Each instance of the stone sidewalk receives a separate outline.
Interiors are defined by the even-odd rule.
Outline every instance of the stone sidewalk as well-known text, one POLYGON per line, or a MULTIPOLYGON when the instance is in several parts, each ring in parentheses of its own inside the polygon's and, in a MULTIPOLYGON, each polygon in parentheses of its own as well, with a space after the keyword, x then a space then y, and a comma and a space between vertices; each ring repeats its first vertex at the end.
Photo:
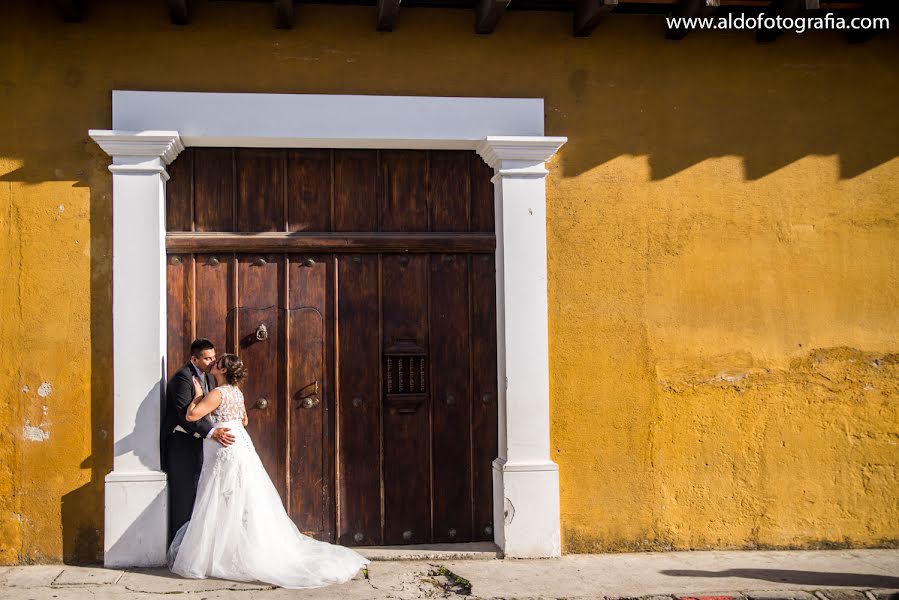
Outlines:
POLYGON ((162 569, 113 570, 96 567, 50 566, 0 567, 0 600, 117 600, 167 597, 193 600, 308 599, 373 600, 431 598, 503 599, 507 600, 637 598, 649 600, 677 600, 689 597, 727 597, 737 600, 884 600, 899 596, 899 550, 850 550, 840 551, 683 552, 591 555, 569 555, 559 559, 537 560, 458 560, 450 556, 433 555, 430 559, 373 561, 365 574, 341 586, 312 590, 292 590, 214 580, 183 580, 162 569))

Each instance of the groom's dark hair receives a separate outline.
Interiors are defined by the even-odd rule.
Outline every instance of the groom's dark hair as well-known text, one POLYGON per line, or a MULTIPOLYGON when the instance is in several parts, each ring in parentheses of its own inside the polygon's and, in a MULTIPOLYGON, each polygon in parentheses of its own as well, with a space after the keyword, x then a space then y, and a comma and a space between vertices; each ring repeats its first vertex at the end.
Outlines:
POLYGON ((203 351, 213 349, 215 348, 213 343, 209 339, 203 338, 198 338, 193 341, 190 348, 191 356, 198 357, 203 351))

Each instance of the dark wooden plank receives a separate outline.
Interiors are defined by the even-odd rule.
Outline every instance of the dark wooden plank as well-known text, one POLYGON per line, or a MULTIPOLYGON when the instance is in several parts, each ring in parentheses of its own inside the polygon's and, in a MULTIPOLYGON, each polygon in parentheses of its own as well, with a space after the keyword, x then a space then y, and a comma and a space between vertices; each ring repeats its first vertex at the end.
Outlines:
POLYGON ((471 183, 469 171, 469 153, 461 151, 431 151, 429 163, 429 201, 431 213, 430 222, 430 230, 434 232, 465 232, 470 230, 470 217, 471 183))
POLYGON ((433 399, 432 403, 433 439, 433 504, 434 542, 463 542, 472 540, 471 453, 471 432, 470 421, 471 399, 470 389, 468 255, 462 254, 430 255, 430 286, 431 290, 430 347, 433 399))
POLYGON ((196 336, 210 339, 215 344, 217 355, 225 354, 228 348, 233 347, 234 332, 231 311, 236 304, 233 295, 233 280, 234 272, 232 254, 214 255, 198 255, 196 263, 196 336))
POLYGON ((378 545, 383 543, 381 532, 381 484, 380 480, 381 408, 379 377, 381 350, 379 346, 378 257, 369 255, 337 256, 338 302, 337 374, 339 407, 338 412, 339 509, 338 543, 345 545, 378 545))
POLYGON ((495 232, 495 218, 494 187, 492 181, 494 170, 488 165, 475 152, 469 154, 471 188, 471 232, 495 232))
POLYGON ((188 232, 192 230, 193 200, 193 165, 194 153, 193 149, 188 148, 180 154, 178 158, 166 168, 170 178, 166 183, 166 229, 170 232, 178 231, 183 232, 188 232))
POLYGON ((328 314, 327 295, 329 264, 321 255, 291 255, 289 269, 288 336, 289 348, 286 366, 288 371, 289 471, 289 514, 301 531, 320 540, 328 540, 330 529, 329 487, 331 478, 328 472, 325 446, 329 399, 332 394, 328 380, 326 332, 328 314))
POLYGON ((166 263, 167 295, 167 357, 166 368, 168 377, 187 363, 190 357, 190 345, 192 341, 192 329, 193 299, 191 293, 191 280, 193 269, 193 257, 189 255, 169 255, 166 263))
POLYGON ((294 11, 293 0, 274 0, 275 26, 280 29, 292 29, 294 25, 294 11))
POLYGON ((333 182, 334 192, 333 221, 334 231, 348 231, 369 232, 378 231, 379 179, 378 152, 374 150, 334 150, 333 156, 334 164, 333 182))
POLYGON ((426 151, 408 150, 389 150, 380 152, 381 167, 385 189, 381 205, 380 232, 423 232, 429 229, 429 215, 426 186, 428 157, 426 151))
MULTIPOLYGON (((394 412, 387 409, 383 410, 385 544, 406 544, 431 542, 432 536, 430 517, 431 500, 430 475, 429 402, 423 402, 411 413, 394 412)), ((405 340, 427 349, 427 281, 428 257, 419 255, 409 256, 385 255, 382 259, 383 343, 386 349, 405 340)))
POLYGON ((169 13, 171 23, 177 25, 188 25, 190 22, 192 0, 168 0, 169 13))
POLYGON ((493 254, 471 255, 471 353, 472 375, 472 474, 474 541, 493 541, 492 462, 498 455, 496 321, 496 303, 495 260, 493 254))
POLYGON ((166 240, 167 251, 174 252, 220 253, 225 252, 316 252, 320 253, 331 252, 368 253, 389 252, 419 253, 442 252, 493 252, 496 242, 494 233, 353 233, 288 233, 278 232, 251 234, 191 233, 175 232, 167 235, 166 240))
POLYGON ((235 163, 237 184, 236 205, 237 230, 245 232, 261 232, 284 231, 285 222, 284 207, 284 193, 285 151, 275 149, 241 148, 235 150, 235 163))
POLYGON ((283 286, 283 255, 250 255, 238 257, 238 325, 239 353, 249 373, 243 387, 250 422, 248 429, 262 461, 283 501, 285 497, 285 413, 287 409, 284 390, 284 369, 281 355, 283 326, 280 294, 283 286), (264 323, 268 336, 264 341, 257 340, 257 332, 264 323), (263 409, 259 404, 259 399, 266 399, 267 405, 263 409))
POLYGON ((233 215, 234 189, 233 150, 225 148, 196 148, 194 154, 194 214, 195 230, 199 232, 226 232, 234 230, 233 215))
POLYGON ((617 7, 619 0, 577 0, 575 7, 575 11, 573 23, 573 34, 578 37, 589 36, 592 32, 599 24, 603 17, 617 7))
POLYGON ((331 212, 331 150, 292 150, 287 152, 287 189, 288 231, 326 232, 331 230, 330 220, 331 212))
POLYGON ((476 25, 475 29, 477 34, 488 34, 493 33, 500 19, 503 15, 508 7, 510 0, 479 0, 475 8, 476 14, 476 25))
POLYGON ((400 6, 401 0, 377 0, 377 31, 393 31, 396 23, 400 6))

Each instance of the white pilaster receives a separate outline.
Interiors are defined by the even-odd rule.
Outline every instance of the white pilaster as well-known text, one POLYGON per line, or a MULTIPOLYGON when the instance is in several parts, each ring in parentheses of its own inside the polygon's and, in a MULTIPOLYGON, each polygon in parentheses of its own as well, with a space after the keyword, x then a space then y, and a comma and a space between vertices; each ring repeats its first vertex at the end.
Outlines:
POLYGON ((114 469, 106 476, 104 562, 107 567, 148 566, 164 565, 167 539, 167 503, 166 474, 160 470, 159 435, 166 345, 165 196, 166 166, 174 160, 183 148, 177 132, 131 132, 91 130, 90 135, 113 160, 110 170, 113 174, 113 288, 114 469))
POLYGON ((550 458, 548 358, 548 315, 547 298, 545 162, 568 140, 563 137, 486 137, 477 151, 494 170, 496 248, 499 442, 499 456, 494 462, 494 510, 495 540, 508 557, 553 557, 561 555, 558 467, 550 458))

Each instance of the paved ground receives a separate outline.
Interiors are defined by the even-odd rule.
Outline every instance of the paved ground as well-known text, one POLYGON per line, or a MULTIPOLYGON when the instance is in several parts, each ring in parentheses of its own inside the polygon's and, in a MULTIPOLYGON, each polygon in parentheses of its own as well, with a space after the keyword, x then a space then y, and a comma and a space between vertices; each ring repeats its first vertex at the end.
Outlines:
POLYGON ((362 574, 347 584, 314 590, 291 590, 213 580, 183 580, 163 569, 115 570, 92 567, 52 566, 0 567, 0 600, 110 600, 168 598, 191 600, 274 600, 278 599, 403 600, 418 598, 462 598, 506 600, 636 598, 648 600, 679 600, 685 597, 730 597, 736 600, 885 600, 893 595, 899 600, 899 550, 855 550, 851 551, 758 552, 687 552, 593 555, 573 555, 551 560, 501 560, 495 559, 459 560, 450 555, 431 554, 429 560, 380 560, 371 563, 367 578, 362 574))

